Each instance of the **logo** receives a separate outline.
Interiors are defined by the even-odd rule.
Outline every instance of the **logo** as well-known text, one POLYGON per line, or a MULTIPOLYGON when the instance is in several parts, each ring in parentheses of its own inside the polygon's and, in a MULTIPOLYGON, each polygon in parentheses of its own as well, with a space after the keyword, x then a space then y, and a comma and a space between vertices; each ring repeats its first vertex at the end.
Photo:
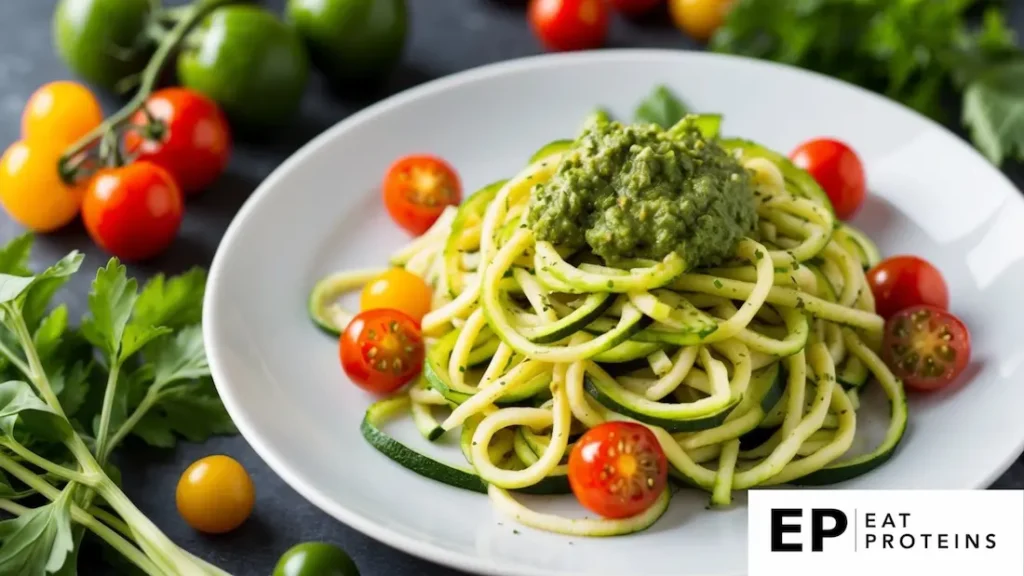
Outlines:
POLYGON ((847 576, 882 576, 920 573, 935 576, 974 574, 989 576, 1024 576, 1024 491, 896 491, 754 490, 749 492, 749 514, 748 563, 750 576, 847 576))

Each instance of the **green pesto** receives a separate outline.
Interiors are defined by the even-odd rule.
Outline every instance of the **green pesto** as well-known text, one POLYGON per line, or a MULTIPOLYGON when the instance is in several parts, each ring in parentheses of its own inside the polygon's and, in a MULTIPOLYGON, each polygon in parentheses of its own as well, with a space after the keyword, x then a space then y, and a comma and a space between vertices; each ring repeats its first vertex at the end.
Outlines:
POLYGON ((551 181, 533 188, 527 218, 538 239, 575 250, 587 247, 611 266, 636 257, 659 260, 674 251, 692 268, 718 265, 734 254, 738 240, 754 231, 757 220, 753 190, 749 173, 714 141, 705 139, 696 129, 677 126, 670 132, 652 124, 623 125, 617 122, 590 122, 563 159, 551 181))

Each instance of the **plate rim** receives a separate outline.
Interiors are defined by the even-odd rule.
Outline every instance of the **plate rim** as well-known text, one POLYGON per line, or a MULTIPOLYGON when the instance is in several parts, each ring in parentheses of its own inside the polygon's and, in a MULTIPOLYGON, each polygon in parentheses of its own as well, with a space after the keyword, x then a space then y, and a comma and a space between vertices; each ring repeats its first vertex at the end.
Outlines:
MULTIPOLYGON (((337 521, 381 543, 436 564, 476 574, 495 576, 584 576, 581 572, 503 566, 481 557, 467 555, 393 531, 335 502, 319 489, 307 483, 285 465, 274 450, 265 445, 257 426, 249 421, 241 402, 220 383, 229 379, 220 358, 220 350, 213 337, 220 322, 212 304, 223 276, 222 269, 245 221, 276 185, 277 181, 302 164, 312 153, 349 128, 421 97, 492 77, 529 69, 588 63, 654 59, 741 61, 749 65, 780 70, 844 86, 865 97, 910 114, 953 137, 964 152, 980 158, 1023 200, 1020 190, 1000 168, 994 165, 960 135, 938 122, 903 104, 860 86, 821 73, 779 62, 723 53, 663 48, 604 48, 589 51, 535 54, 481 65, 437 78, 409 88, 369 105, 338 121, 298 148, 261 181, 232 218, 219 243, 209 268, 204 298, 202 330, 212 377, 224 406, 244 439, 273 472, 306 500, 337 521)), ((1018 442, 1016 452, 984 478, 983 484, 970 489, 987 489, 1019 459, 1024 451, 1024 436, 1018 442)), ((712 576, 742 576, 742 573, 717 573, 712 576)))

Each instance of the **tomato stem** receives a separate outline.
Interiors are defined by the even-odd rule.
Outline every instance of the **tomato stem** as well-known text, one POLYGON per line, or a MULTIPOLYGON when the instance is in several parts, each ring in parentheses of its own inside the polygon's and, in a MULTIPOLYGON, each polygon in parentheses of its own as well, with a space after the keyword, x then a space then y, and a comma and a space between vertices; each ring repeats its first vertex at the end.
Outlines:
POLYGON ((180 18, 162 40, 143 72, 140 87, 130 102, 68 148, 58 161, 58 172, 65 182, 74 183, 79 166, 70 167, 70 161, 108 133, 115 133, 118 128, 127 121, 143 106, 153 90, 166 64, 189 32, 203 18, 215 9, 240 0, 198 0, 193 4, 183 7, 180 18))

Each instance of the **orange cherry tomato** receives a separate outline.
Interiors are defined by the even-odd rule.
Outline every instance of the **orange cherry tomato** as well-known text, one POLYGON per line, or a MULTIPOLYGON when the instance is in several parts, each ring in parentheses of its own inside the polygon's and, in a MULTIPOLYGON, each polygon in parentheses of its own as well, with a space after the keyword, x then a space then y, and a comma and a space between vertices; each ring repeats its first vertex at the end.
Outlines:
POLYGON ((0 203, 11 218, 20 225, 39 233, 51 232, 68 224, 78 215, 87 186, 85 182, 69 186, 60 177, 56 166, 65 146, 65 142, 58 139, 36 138, 16 142, 7 149, 0 161, 0 203))
POLYGON ((969 331, 960 319, 945 310, 930 306, 915 306, 901 311, 886 322, 882 351, 883 359, 893 372, 909 388, 920 391, 929 391, 943 388, 953 383, 962 373, 968 364, 971 356, 971 341, 969 331))
POLYGON ((702 42, 708 41, 723 24, 734 0, 669 0, 669 6, 670 14, 677 28, 681 30, 695 40, 702 42))
POLYGON ((532 0, 528 8, 529 21, 534 32, 546 49, 552 51, 566 51, 583 50, 600 47, 606 40, 610 19, 610 11, 605 0, 532 0))
POLYGON ((410 155, 400 159, 393 164, 386 173, 383 186, 385 206, 396 223, 414 235, 423 234, 433 225, 447 206, 461 203, 461 182, 454 168, 441 158, 428 155, 410 155))
POLYGON ((343 370, 355 384, 372 393, 383 394, 394 392, 417 377, 421 372, 425 354, 423 340, 418 324, 411 318, 400 311, 389 309, 373 309, 360 312, 347 326, 339 341, 339 356, 343 370))
POLYGON ((877 313, 884 318, 888 318, 905 309, 920 305, 927 305, 946 310, 949 306, 949 294, 947 285, 940 271, 928 262, 915 256, 901 255, 885 259, 867 272, 866 277, 873 294, 877 313))
POLYGON ((810 173, 827 194, 839 219, 848 220, 856 214, 862 205, 866 195, 865 173, 863 165, 857 154, 846 144, 837 140, 825 138, 819 138, 803 143, 794 150, 790 156, 794 164, 810 173))
POLYGON ((107 252, 125 261, 139 261, 151 258, 162 252, 173 242, 181 223, 184 203, 182 192, 175 181, 166 170, 150 162, 140 161, 118 168, 105 169, 96 174, 83 201, 82 216, 87 231, 94 242, 107 252))
POLYGON ((30 97, 23 111, 21 122, 22 138, 27 140, 37 138, 60 141, 62 145, 69 145, 84 136, 103 122, 102 108, 93 93, 83 84, 70 81, 56 81, 41 86, 30 97))
POLYGON ((360 304, 361 310, 378 309, 382 308, 393 309, 403 312, 418 323, 422 321, 423 316, 430 312, 433 294, 430 286, 418 276, 409 272, 402 268, 392 268, 366 285, 362 290, 360 304))
POLYGON ((131 121, 135 129, 127 131, 124 138, 126 151, 138 160, 146 160, 165 168, 176 180, 186 195, 194 194, 206 189, 214 183, 227 167, 232 145, 232 139, 227 118, 214 101, 196 92, 178 87, 171 87, 154 92, 147 100, 146 109, 162 126, 157 134, 147 133, 148 119, 144 111, 137 112, 131 121))
POLYGON ((218 534, 229 532, 237 528, 251 515, 255 502, 255 489, 250 477, 244 467, 234 459, 223 455, 213 455, 199 460, 188 467, 179 479, 176 490, 176 505, 180 515, 194 529, 205 533, 218 534))
POLYGON ((656 436, 644 425, 628 422, 607 422, 589 430, 579 439, 570 454, 568 478, 574 494, 583 506, 606 518, 618 519, 636 515, 650 507, 667 487, 668 462, 656 436))

